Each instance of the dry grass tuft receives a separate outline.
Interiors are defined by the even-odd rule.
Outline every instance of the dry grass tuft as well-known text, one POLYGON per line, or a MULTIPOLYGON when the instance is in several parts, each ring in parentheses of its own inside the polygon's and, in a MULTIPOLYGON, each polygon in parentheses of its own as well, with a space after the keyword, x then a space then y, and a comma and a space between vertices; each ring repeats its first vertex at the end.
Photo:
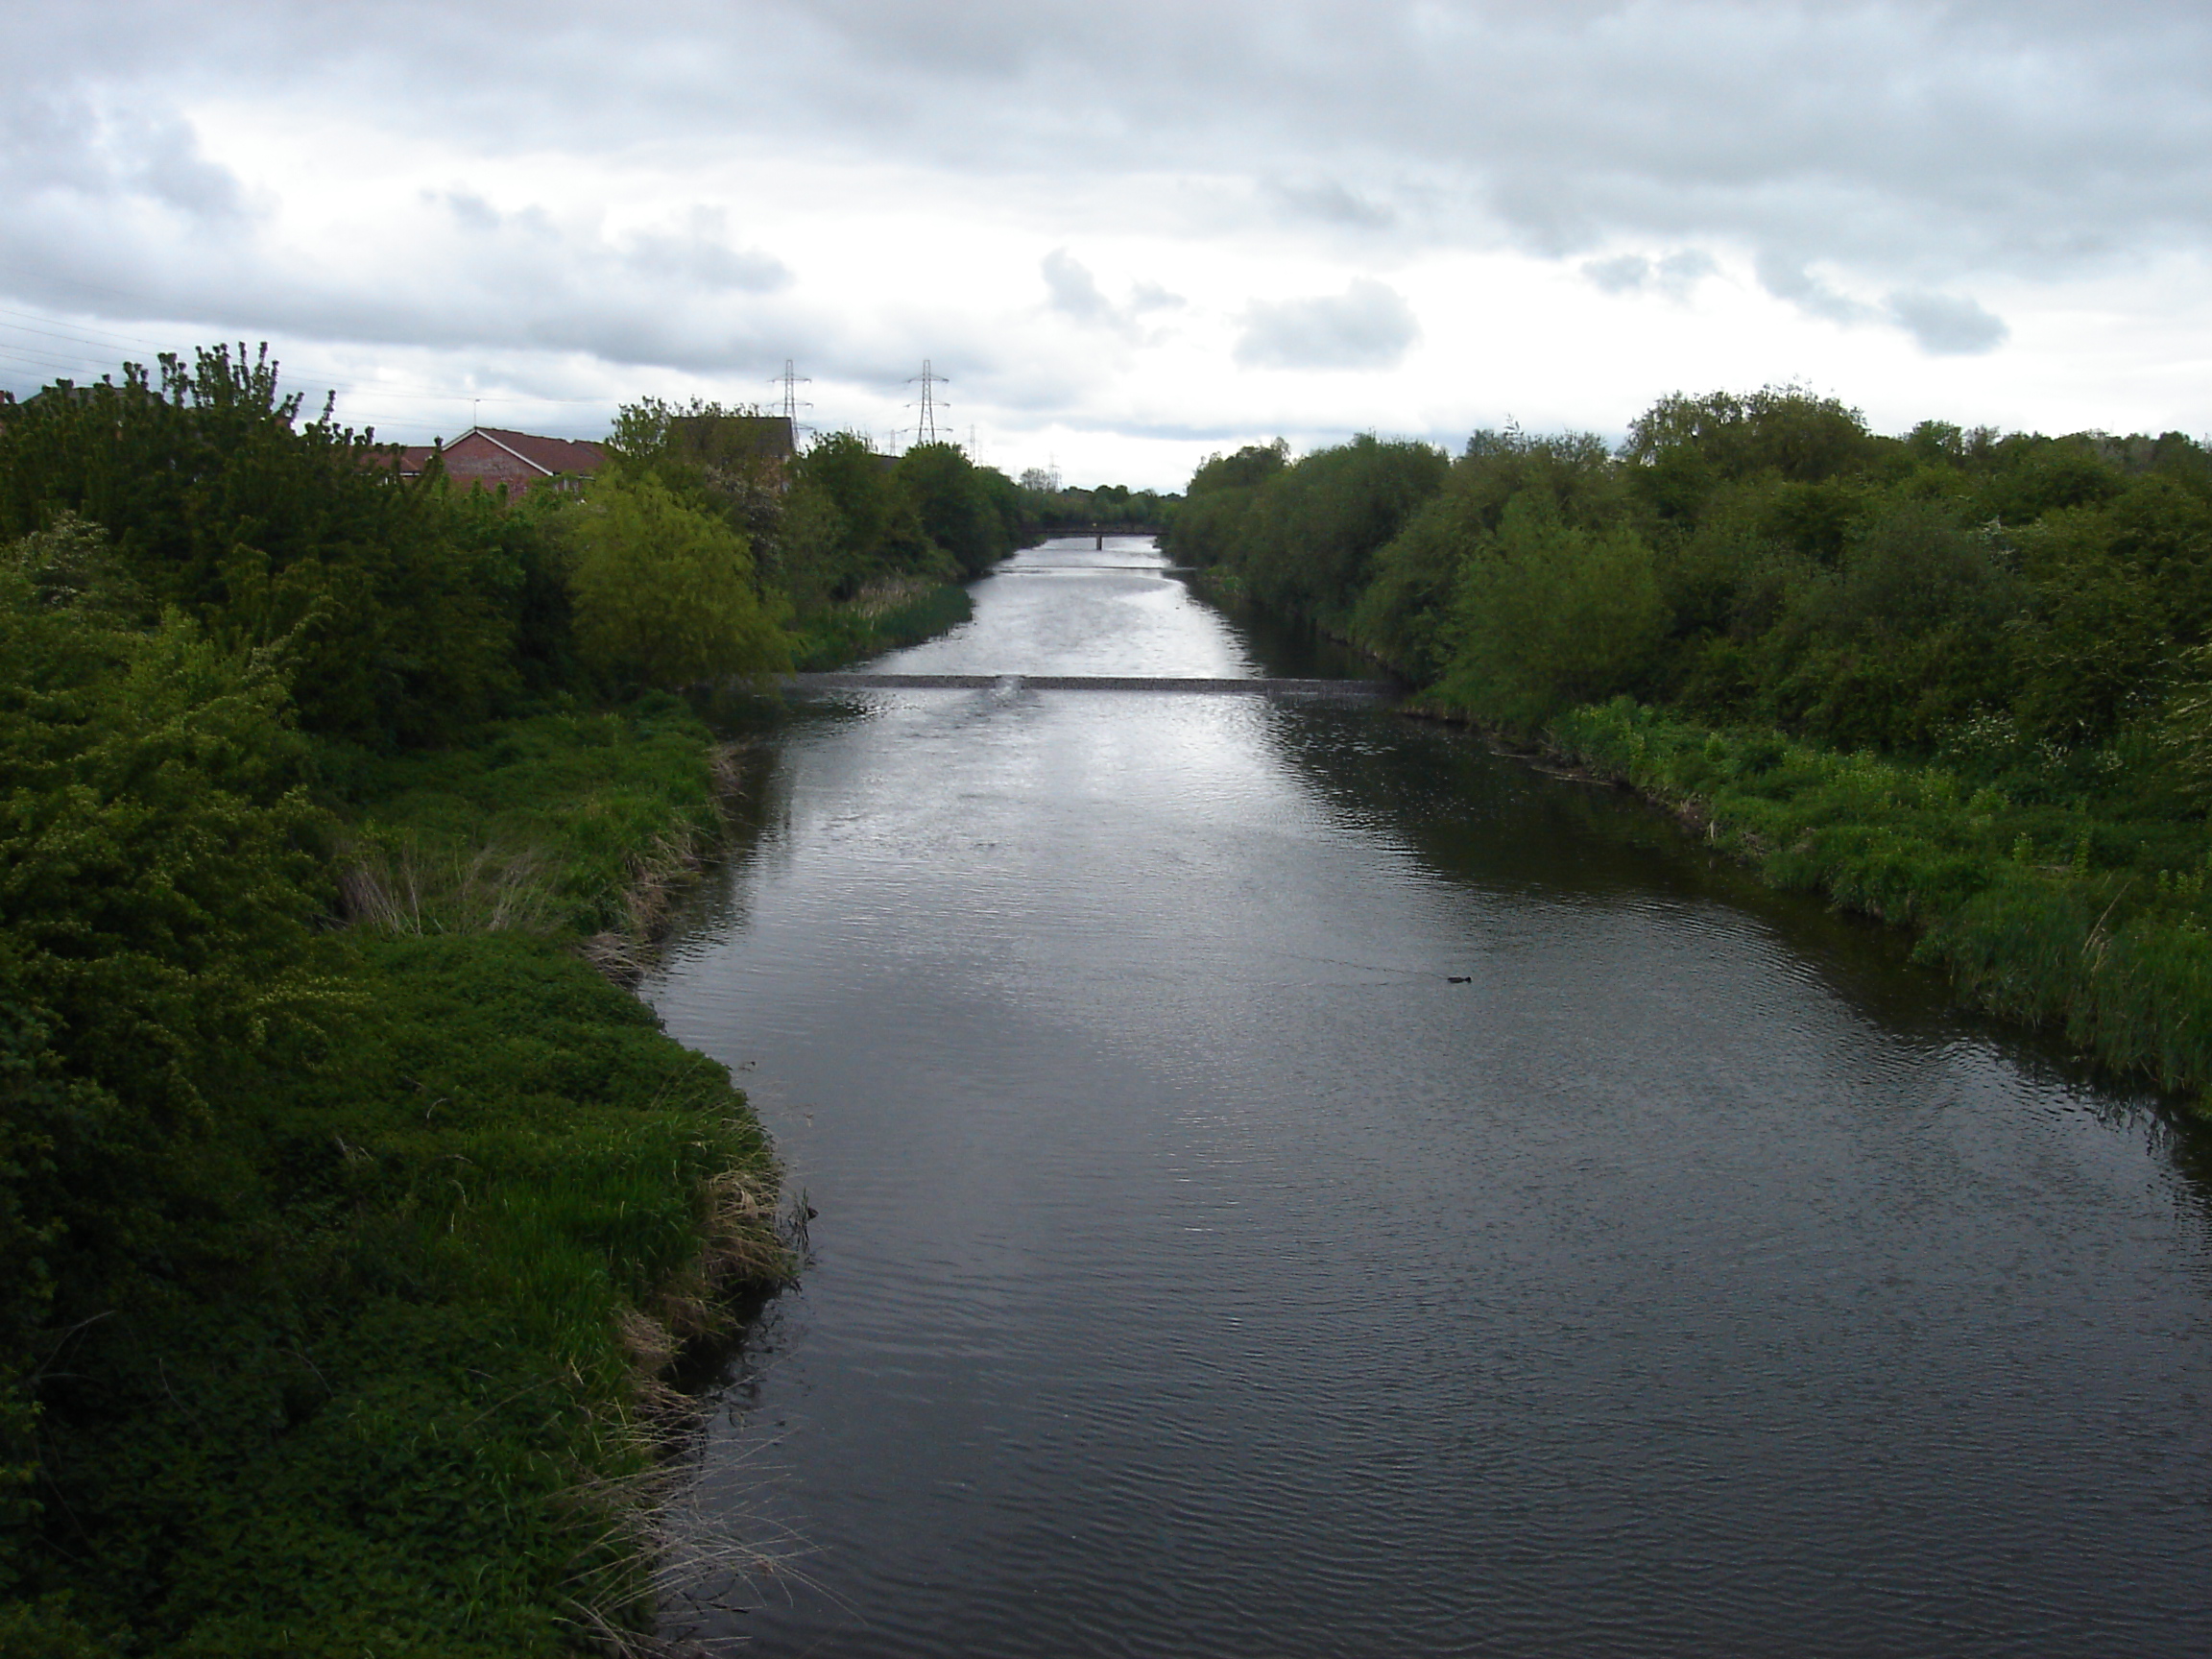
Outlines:
POLYGON ((349 924, 399 934, 549 929, 557 921, 563 905, 553 888, 548 859, 536 848, 510 850, 493 846, 441 855, 425 853, 411 837, 356 841, 342 849, 338 886, 341 915, 349 924))

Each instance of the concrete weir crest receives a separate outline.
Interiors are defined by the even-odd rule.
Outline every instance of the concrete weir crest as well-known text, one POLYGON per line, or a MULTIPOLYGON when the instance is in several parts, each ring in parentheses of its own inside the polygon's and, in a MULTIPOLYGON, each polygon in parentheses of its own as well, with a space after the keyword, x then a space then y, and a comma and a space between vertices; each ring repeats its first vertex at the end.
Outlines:
POLYGON ((1394 699, 1400 688, 1387 681, 1338 679, 1197 678, 1132 676, 825 672, 789 675, 782 684, 793 694, 866 690, 951 689, 1020 691, 1160 692, 1209 695, 1238 695, 1333 701, 1373 701, 1394 699))

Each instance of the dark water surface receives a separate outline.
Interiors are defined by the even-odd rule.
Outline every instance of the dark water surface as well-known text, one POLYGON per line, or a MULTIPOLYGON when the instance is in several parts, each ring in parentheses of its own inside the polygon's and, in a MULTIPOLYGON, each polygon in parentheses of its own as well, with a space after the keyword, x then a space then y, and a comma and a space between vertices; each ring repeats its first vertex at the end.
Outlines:
MULTIPOLYGON (((766 826, 649 987, 671 1030, 741 1072, 818 1215, 805 1283, 773 1306, 725 1393, 703 1450, 703 1489, 757 1533, 787 1526, 812 1553, 702 1627, 776 1656, 2197 1654, 2212 1648, 2212 1252, 2202 1139, 2020 1040, 1957 1014, 1892 939, 1762 890, 1632 801, 1498 759, 1466 735, 1363 708, 1239 698, 990 688, 870 691, 796 719, 766 772, 766 826)), ((980 584, 973 624, 880 665, 910 673, 1225 676, 1329 671, 1235 631, 1170 579, 1137 569, 1015 572, 980 584)), ((1024 554, 1023 565, 1147 564, 1145 543, 1024 554)))

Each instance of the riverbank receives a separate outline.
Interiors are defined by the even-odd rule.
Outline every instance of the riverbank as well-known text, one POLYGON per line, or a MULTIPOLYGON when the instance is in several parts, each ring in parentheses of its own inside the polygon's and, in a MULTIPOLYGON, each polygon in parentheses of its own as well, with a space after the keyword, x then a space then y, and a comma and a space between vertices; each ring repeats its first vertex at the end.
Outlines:
POLYGON ((1477 431, 1460 454, 1366 436, 1292 460, 1282 443, 1211 458, 1197 469, 1167 541, 1206 592, 1353 643, 1424 689, 1416 703, 1633 784, 1757 864, 1769 880, 1914 930, 1921 958, 1946 969, 1967 1000, 2008 1018, 2057 1028, 2078 1049, 2121 1071, 2200 1096, 2212 1082, 2212 978, 2201 893, 2212 847, 2212 452, 2180 435, 2023 434, 1929 421, 1887 437, 1836 400, 1771 385, 1754 393, 1662 397, 1617 446, 1590 434, 1477 431))
POLYGON ((8 1550, 0 1634, 9 1651, 473 1655, 548 1654, 649 1631, 655 1542, 647 1517, 675 1397, 662 1379, 685 1343, 727 1329, 735 1298, 788 1272, 775 1224, 778 1169, 762 1133, 725 1068, 675 1043, 617 982, 647 948, 672 892, 725 836, 740 760, 672 697, 615 712, 550 714, 496 724, 468 747, 397 758, 323 752, 343 925, 315 938, 307 963, 325 1010, 317 1041, 295 1041, 163 1165, 164 1214, 139 1215, 134 1262, 42 1380, 36 1498, 47 1548, 8 1550))
POLYGON ((964 585, 897 578, 878 582, 849 602, 800 616, 793 624, 793 667, 800 672, 829 671, 932 638, 971 619, 973 602, 964 585))
MULTIPOLYGON (((2192 1097, 2202 1114, 2212 1083, 2212 850, 2200 826, 2159 816, 2125 817, 2079 796, 2063 802, 2016 800, 1996 785, 1969 786, 1946 766, 1839 751, 1764 732, 1714 729, 1624 698, 1568 709, 1546 725, 1539 743, 1515 747, 1635 789, 1675 814, 1693 833, 1750 864, 1777 889, 1817 893, 1839 907, 1913 932, 1916 957, 1946 972, 1963 1000, 2000 1017, 2059 1031, 2077 1050, 2110 1068, 2192 1097)), ((1499 734, 1495 725, 1431 692, 1409 702, 1407 713, 1458 720, 1499 734)))

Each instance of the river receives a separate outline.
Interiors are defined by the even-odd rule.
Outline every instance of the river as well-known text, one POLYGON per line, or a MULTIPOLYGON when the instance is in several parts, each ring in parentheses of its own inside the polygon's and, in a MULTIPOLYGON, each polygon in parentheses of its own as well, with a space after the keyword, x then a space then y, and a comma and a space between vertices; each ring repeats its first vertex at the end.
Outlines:
MULTIPOLYGON (((801 709, 762 764, 759 832, 697 905, 646 991, 674 1035, 735 1067, 816 1214, 805 1282, 770 1306, 720 1390, 697 1451, 699 1493, 739 1537, 792 1536, 804 1552, 694 1623, 762 1655, 1038 1659, 1062 1656, 2110 1655, 2212 1653, 2212 1234, 2206 1137, 2172 1110, 2100 1082, 2045 1046, 1959 1012, 1892 936, 1765 890, 1636 801, 1496 757, 1471 735, 1366 708, 1242 697, 1038 689, 867 690, 801 709)), ((1148 541, 1031 549, 976 587, 973 623, 877 665, 890 672, 1222 677, 1359 671, 1238 629, 1162 571, 1148 541)))

